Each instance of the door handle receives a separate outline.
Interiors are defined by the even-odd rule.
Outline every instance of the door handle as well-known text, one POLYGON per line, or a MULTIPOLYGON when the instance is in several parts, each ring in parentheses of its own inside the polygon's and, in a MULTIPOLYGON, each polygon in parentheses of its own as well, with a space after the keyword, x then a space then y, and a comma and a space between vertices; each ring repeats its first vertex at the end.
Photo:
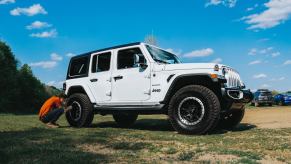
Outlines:
POLYGON ((97 79, 90 79, 91 82, 97 82, 99 80, 97 79))
POLYGON ((118 76, 113 77, 115 81, 118 80, 124 79, 122 78, 124 77, 120 75, 118 76))

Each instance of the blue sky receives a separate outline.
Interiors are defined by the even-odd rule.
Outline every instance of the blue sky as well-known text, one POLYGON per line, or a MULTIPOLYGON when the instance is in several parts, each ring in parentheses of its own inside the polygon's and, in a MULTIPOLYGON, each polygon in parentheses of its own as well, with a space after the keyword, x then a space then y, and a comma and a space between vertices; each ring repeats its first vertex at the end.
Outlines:
POLYGON ((82 0, 71 1, 67 0, 57 1, 49 0, 0 0, 0 39, 8 43, 16 56, 21 62, 30 64, 35 75, 44 83, 60 86, 65 77, 70 56, 101 48, 132 42, 143 41, 145 37, 153 32, 157 39, 159 46, 177 53, 184 62, 219 62, 233 67, 239 71, 249 89, 265 88, 274 89, 282 91, 291 90, 291 79, 290 75, 291 67, 291 22, 289 18, 291 14, 291 0, 188 0, 184 1, 174 0, 141 0, 137 1, 127 0, 108 0, 104 1, 82 0))

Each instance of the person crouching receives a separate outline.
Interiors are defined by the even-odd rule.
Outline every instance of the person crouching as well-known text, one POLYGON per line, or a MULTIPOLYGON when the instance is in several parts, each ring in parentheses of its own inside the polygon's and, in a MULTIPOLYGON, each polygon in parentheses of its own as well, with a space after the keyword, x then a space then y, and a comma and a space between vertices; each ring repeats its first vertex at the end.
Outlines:
POLYGON ((59 96, 53 96, 47 100, 45 102, 42 106, 39 112, 39 120, 51 128, 57 128, 60 126, 56 123, 57 121, 63 113, 65 113, 71 110, 73 108, 70 106, 66 107, 64 99, 64 94, 60 94, 59 96))

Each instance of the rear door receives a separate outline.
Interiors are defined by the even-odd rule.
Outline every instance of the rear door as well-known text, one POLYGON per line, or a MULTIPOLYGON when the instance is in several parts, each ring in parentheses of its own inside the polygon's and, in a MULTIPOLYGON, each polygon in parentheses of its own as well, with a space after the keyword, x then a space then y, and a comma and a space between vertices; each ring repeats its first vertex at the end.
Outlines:
POLYGON ((91 64, 89 78, 89 86, 91 91, 95 98, 97 103, 100 103, 105 102, 111 100, 111 65, 112 53, 113 52, 110 51, 106 52, 98 53, 91 55, 91 64))

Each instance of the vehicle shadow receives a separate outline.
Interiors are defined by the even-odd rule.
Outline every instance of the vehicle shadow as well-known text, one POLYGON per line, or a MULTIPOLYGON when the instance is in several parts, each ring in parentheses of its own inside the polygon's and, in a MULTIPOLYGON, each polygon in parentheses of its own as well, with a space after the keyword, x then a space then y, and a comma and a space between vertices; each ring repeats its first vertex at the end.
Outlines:
MULTIPOLYGON (((172 127, 170 122, 166 119, 139 119, 130 127, 125 129, 147 130, 152 131, 174 131, 174 129, 172 127)), ((105 122, 101 122, 96 124, 92 124, 91 127, 94 128, 121 128, 123 127, 119 127, 114 121, 109 121, 105 122)))
MULTIPOLYGON (((146 130, 151 131, 175 131, 172 126, 169 120, 165 119, 140 119, 135 122, 135 124, 128 128, 123 128, 126 129, 146 130)), ((232 129, 223 129, 219 128, 212 133, 213 134, 221 134, 226 133, 230 131, 232 132, 236 132, 247 131, 257 127, 258 126, 246 123, 241 123, 236 127, 232 129)), ((109 121, 105 122, 101 122, 96 124, 92 124, 91 127, 94 128, 121 128, 123 127, 119 127, 114 121, 109 121)))

